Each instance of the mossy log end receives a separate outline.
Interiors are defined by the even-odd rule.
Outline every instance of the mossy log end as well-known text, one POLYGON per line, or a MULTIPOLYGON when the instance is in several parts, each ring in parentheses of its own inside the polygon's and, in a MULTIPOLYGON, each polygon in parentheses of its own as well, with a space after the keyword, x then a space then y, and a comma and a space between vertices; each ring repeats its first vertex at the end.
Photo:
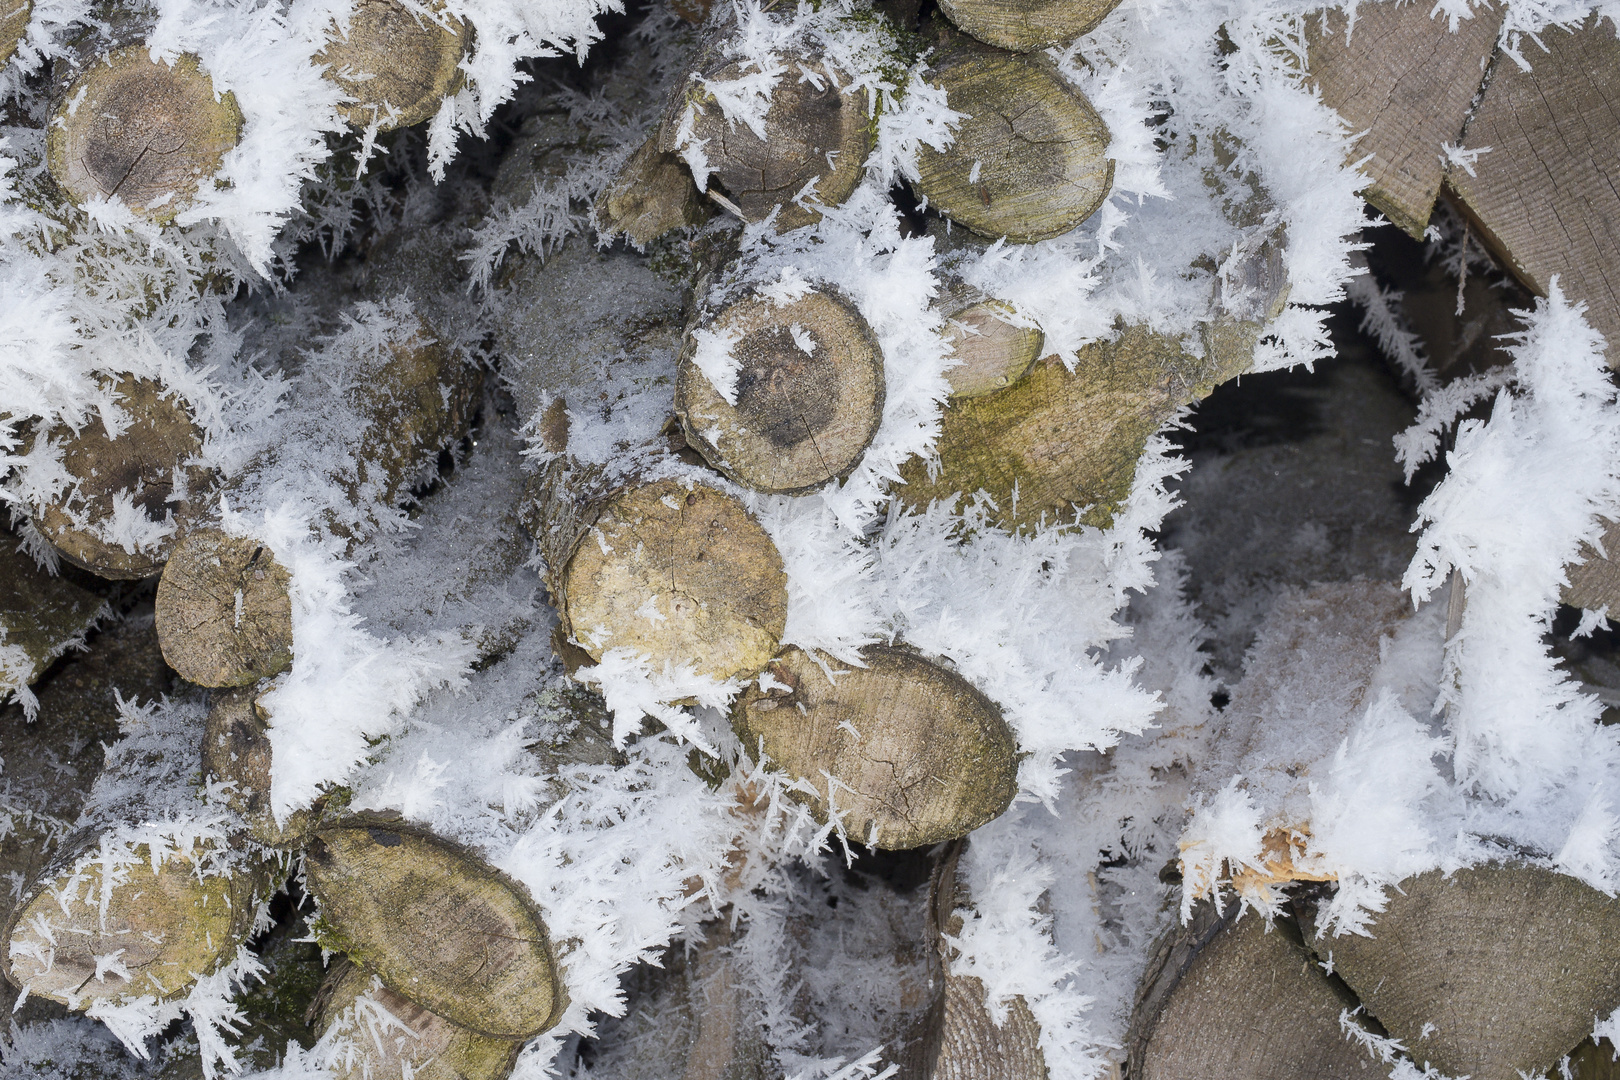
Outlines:
POLYGON ((43 571, 27 553, 19 549, 16 536, 0 527, 0 701, 6 700, 10 693, 39 679, 55 660, 80 641, 107 611, 103 597, 65 577, 43 571))
POLYGON ((109 871, 102 861, 99 834, 85 831, 64 846, 64 854, 29 886, 4 931, 5 975, 12 985, 77 1009, 124 995, 152 995, 163 1001, 183 997, 197 979, 234 960, 237 946, 250 933, 259 901, 268 895, 271 883, 267 864, 226 874, 198 875, 197 862, 212 854, 201 846, 188 853, 169 854, 155 873, 146 846, 136 847, 131 864, 109 871))
POLYGON ((183 678, 198 685, 217 688, 245 686, 283 671, 292 663, 291 576, 264 545, 249 538, 233 537, 215 528, 202 528, 182 538, 159 581, 157 601, 157 629, 166 660, 183 678))
POLYGON ((191 204, 200 187, 217 173, 227 152, 239 143, 244 119, 232 94, 216 95, 211 78, 192 54, 181 55, 172 65, 152 60, 144 43, 116 49, 102 61, 90 65, 67 87, 47 129, 48 167, 56 181, 77 203, 116 195, 137 213, 158 223, 167 223, 191 204))
MULTIPOLYGON (((808 184, 815 184, 813 200, 825 206, 839 205, 855 191, 874 143, 875 128, 868 114, 866 94, 847 83, 841 88, 818 61, 800 61, 791 66, 776 85, 764 122, 764 139, 725 116, 718 102, 695 77, 675 95, 661 128, 659 150, 679 154, 684 142, 700 144, 711 173, 709 181, 750 222, 758 222, 779 208, 776 228, 782 232, 817 222, 820 214, 793 201, 808 184)), ((716 83, 741 79, 752 74, 752 67, 741 60, 696 73, 716 83)))
POLYGON ((272 754, 266 714, 255 704, 262 687, 254 686, 229 691, 214 698, 206 722, 202 751, 204 777, 234 783, 234 788, 227 796, 227 802, 245 821, 249 838, 268 847, 297 848, 307 839, 315 814, 306 808, 290 813, 285 823, 278 824, 271 810, 270 797, 272 754))
POLYGON ((979 40, 994 46, 1019 52, 1029 52, 1064 43, 1092 30, 1119 4, 1121 0, 941 0, 940 10, 958 27, 979 40))
POLYGON ((1156 944, 1140 982, 1126 1045, 1129 1058, 1128 1075, 1139 1080, 1298 1080, 1303 1077, 1378 1078, 1385 1075, 1374 1058, 1341 1032, 1340 1014, 1355 1007, 1354 997, 1324 973, 1300 941, 1298 929, 1282 918, 1270 927, 1254 912, 1237 919, 1238 905, 1229 905, 1222 916, 1209 903, 1200 903, 1188 925, 1174 927, 1156 944))
POLYGON ((867 667, 841 671, 833 682, 811 655, 792 647, 770 664, 766 690, 752 684, 733 706, 732 723, 748 753, 764 752, 776 767, 822 791, 833 786, 830 807, 827 796, 805 797, 822 821, 835 809, 851 838, 885 850, 909 849, 960 837, 1003 814, 1017 792, 1018 755, 1016 742, 998 707, 957 673, 901 649, 869 645, 861 654, 867 667))
POLYGON ((1026 374, 1039 357, 1044 343, 1044 336, 1040 329, 1015 325, 1009 318, 1013 313, 1010 306, 961 283, 948 288, 934 306, 947 321, 943 334, 959 363, 945 372, 953 400, 977 397, 1007 389, 1026 374))
POLYGON ((1252 360, 1252 351, 1210 348, 1208 334, 1203 357, 1193 357, 1176 339, 1138 327, 1126 327, 1116 341, 1096 343, 1081 349, 1072 373, 1055 356, 1042 359, 1019 381, 1002 392, 953 401, 944 414, 936 470, 918 457, 902 467, 901 500, 918 507, 939 499, 985 491, 996 505, 991 517, 1006 528, 1026 528, 1043 519, 1066 518, 1074 508, 1084 508, 1081 522, 1105 527, 1128 494, 1148 439, 1179 407, 1205 397, 1217 384, 1241 372, 1252 360))
POLYGON ((177 531, 199 515, 212 486, 212 472, 191 463, 202 449, 202 434, 182 401, 155 381, 126 375, 115 383, 120 407, 129 417, 128 427, 114 439, 101 421, 95 419, 76 432, 62 424, 50 430, 45 437, 61 445, 63 466, 75 483, 51 502, 33 509, 32 520, 41 533, 73 564, 107 579, 139 579, 160 572, 175 542, 173 533, 135 552, 102 538, 103 529, 114 520, 116 504, 125 498, 155 526, 162 523, 172 514, 177 531))
POLYGON ((732 404, 694 362, 695 338, 689 334, 678 369, 675 406, 688 443, 722 474, 753 490, 776 494, 798 494, 850 473, 857 465, 881 423, 885 394, 883 355, 872 330, 851 302, 830 290, 818 289, 780 307, 766 298, 752 297, 725 307, 703 328, 714 335, 734 336, 729 352, 736 365, 732 404))
POLYGON ((1515 1080, 1524 1074, 1546 1074, 1592 1030, 1593 1020, 1620 1008, 1620 903, 1571 877, 1529 865, 1486 865, 1458 871, 1449 877, 1436 870, 1399 883, 1369 928, 1370 934, 1315 938, 1311 943, 1323 956, 1331 951, 1334 968, 1393 1037, 1402 1040, 1416 1060, 1452 1076, 1470 1075, 1477 1080, 1515 1080))
POLYGON ((357 0, 345 33, 334 25, 325 47, 314 59, 327 68, 324 76, 338 85, 351 100, 339 108, 346 121, 358 128, 376 122, 382 131, 412 126, 433 117, 444 99, 457 91, 462 81, 461 63, 471 37, 471 30, 456 17, 442 14, 442 4, 428 3, 430 15, 421 14, 397 0, 357 0))
POLYGON ((610 499, 576 543, 554 590, 566 632, 597 661, 611 648, 629 648, 649 658, 657 671, 667 664, 689 664, 700 674, 719 680, 748 677, 763 669, 777 649, 786 624, 787 585, 781 557, 771 539, 737 499, 709 486, 665 480, 630 488, 610 499))
POLYGON ((360 815, 316 832, 304 861, 307 884, 322 909, 319 932, 330 945, 377 972, 387 985, 441 1016, 477 1034, 504 1039, 524 1039, 554 1027, 568 1001, 544 922, 523 887, 465 848, 404 823, 397 815, 360 815))
POLYGON ((350 1016, 351 1038, 360 1051, 359 1059, 335 1062, 333 1075, 338 1080, 506 1080, 522 1044, 517 1041, 492 1038, 469 1031, 380 984, 373 972, 342 958, 332 965, 310 1009, 309 1019, 323 1036, 363 996, 388 1012, 404 1029, 391 1025, 385 1030, 350 1016))
POLYGON ((917 189, 940 213, 980 235, 1027 243, 1068 233, 1098 209, 1112 190, 1114 163, 1107 155, 1112 135, 1089 101, 1044 59, 1001 52, 959 38, 947 44, 925 78, 946 93, 949 107, 965 114, 949 149, 939 152, 925 145, 919 149, 917 189))
POLYGON ((702 224, 711 214, 688 170, 678 157, 658 149, 658 137, 655 133, 631 155, 598 197, 594 205, 597 228, 604 237, 625 236, 639 250, 643 250, 655 240, 674 229, 702 224))
POLYGON ((33 10, 33 0, 0 0, 0 67, 4 67, 12 58, 26 33, 33 10))

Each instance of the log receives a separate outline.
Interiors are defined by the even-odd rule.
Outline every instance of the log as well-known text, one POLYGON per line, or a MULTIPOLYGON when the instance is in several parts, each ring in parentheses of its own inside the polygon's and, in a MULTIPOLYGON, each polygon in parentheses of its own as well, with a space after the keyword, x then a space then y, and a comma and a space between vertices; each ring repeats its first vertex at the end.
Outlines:
POLYGON ((916 190, 939 213, 980 235, 1026 243, 1063 235, 1100 208, 1112 188, 1114 163, 1106 156, 1112 136, 1087 98, 1061 76, 1048 58, 1001 52, 952 33, 938 25, 939 47, 925 78, 946 93, 949 107, 967 115, 956 129, 953 144, 943 152, 924 145, 918 149, 916 190))
POLYGON ((993 46, 1018 52, 1030 52, 1066 43, 1093 29, 1119 4, 1121 0, 941 0, 940 10, 956 26, 981 41, 993 46))
POLYGON ((1593 1022, 1620 1007, 1620 903, 1573 878, 1527 864, 1491 864, 1460 870, 1449 876, 1435 870, 1403 881, 1386 896, 1386 909, 1372 920, 1368 935, 1316 936, 1311 944, 1319 955, 1331 955, 1334 968, 1393 1037, 1402 1041, 1418 1064, 1454 1076, 1470 1075, 1476 1080, 1515 1080, 1524 1074, 1547 1074, 1592 1031, 1593 1022))
POLYGON ((866 666, 839 673, 833 682, 811 655, 792 647, 770 663, 764 685, 750 685, 734 704, 731 722, 749 755, 763 752, 773 765, 821 792, 832 789, 832 796, 798 794, 824 822, 835 809, 849 837, 887 851, 913 848, 961 837, 1005 812, 1017 791, 1017 747, 1012 733, 995 704, 955 672, 897 647, 869 646, 860 653, 866 666))
POLYGON ((1358 6, 1352 34, 1346 12, 1334 8, 1305 21, 1309 76, 1327 104, 1341 114, 1352 130, 1364 133, 1352 153, 1369 181, 1363 196, 1395 225, 1421 240, 1444 179, 1443 144, 1460 145, 1474 99, 1485 79, 1505 10, 1483 6, 1452 31, 1447 18, 1422 5, 1381 3, 1358 6))
POLYGON ((1297 927, 1281 916, 1270 928, 1256 913, 1239 918, 1234 904, 1219 915, 1209 903, 1198 904, 1188 925, 1171 928, 1154 946, 1138 988, 1127 1040, 1127 1074, 1135 1080, 1297 1080, 1302 1077, 1382 1077, 1374 1059, 1340 1031, 1340 1013, 1356 1007, 1355 997, 1323 972, 1303 946, 1297 927))
POLYGON ((1620 1055, 1616 1054, 1614 1045, 1606 1039, 1598 1040, 1588 1038, 1570 1054, 1569 1063, 1571 1080, 1620 1080, 1620 1055))
POLYGON ((467 1030, 388 988, 376 974, 346 959, 340 959, 331 967, 309 1012, 310 1020, 324 1038, 336 1025, 347 1031, 356 1053, 342 1056, 333 1063, 332 1074, 337 1080, 502 1080, 509 1075, 522 1044, 516 1041, 492 1038, 467 1030), (385 1017, 377 1015, 377 1009, 389 1014, 385 1017))
POLYGON ((184 53, 172 65, 153 60, 145 44, 132 44, 111 51, 103 61, 87 65, 65 89, 47 130, 47 159, 51 175, 76 203, 117 196, 135 212, 157 223, 168 223, 191 205, 199 188, 219 171, 226 153, 239 143, 244 119, 232 93, 216 95, 211 79, 196 56, 184 53))
POLYGON ((523 888, 467 849, 387 814, 362 814, 318 830, 308 846, 304 865, 308 888, 321 907, 316 932, 324 944, 377 972, 385 982, 435 1013, 475 1033, 498 1039, 524 1039, 552 1028, 568 1003, 544 922, 523 888))
POLYGON ((623 235, 640 251, 657 239, 675 229, 703 224, 711 214, 688 170, 677 156, 658 149, 658 134, 654 133, 630 156, 597 198, 592 209, 599 234, 607 240, 623 235))
POLYGON ((272 748, 268 733, 268 716, 255 700, 266 689, 262 685, 231 690, 215 698, 208 713, 202 747, 203 776, 216 781, 227 781, 234 785, 225 802, 243 818, 249 840, 267 847, 292 849, 304 846, 321 807, 294 810, 282 824, 276 821, 270 803, 272 748))
POLYGON ((413 126, 434 116, 444 99, 456 93, 464 80, 460 64, 469 47, 472 30, 439 2, 408 6, 398 0, 357 0, 346 29, 333 23, 324 48, 314 59, 326 68, 324 76, 339 86, 350 100, 339 108, 346 121, 359 129, 375 123, 381 132, 413 126))
POLYGON ((951 401, 979 397, 1006 389, 1021 379, 1039 358, 1045 335, 1037 328, 1018 326, 1012 321, 1013 307, 958 281, 948 286, 933 306, 947 320, 943 334, 959 363, 945 372, 951 388, 951 401))
POLYGON ((1620 564, 1614 560, 1620 557, 1620 523, 1606 520, 1601 542, 1605 554, 1600 554, 1593 545, 1583 543, 1580 550, 1580 560, 1564 568, 1569 582, 1561 590, 1561 602, 1580 608, 1595 611, 1607 608, 1616 616, 1620 616, 1620 564))
POLYGON ((15 534, 0 527, 0 702, 37 681, 59 657, 84 641, 85 635, 110 613, 102 591, 74 577, 45 572, 19 545, 15 534))
POLYGON ((1508 57, 1498 58, 1482 100, 1466 128, 1465 149, 1491 148, 1473 164, 1474 176, 1453 165, 1446 178, 1480 237, 1531 291, 1545 296, 1556 274, 1567 297, 1588 304, 1587 319, 1607 340, 1610 366, 1620 363, 1620 270, 1611 254, 1620 247, 1620 192, 1611 179, 1620 173, 1620 121, 1611 104, 1620 97, 1620 40, 1601 16, 1593 15, 1575 32, 1549 27, 1535 37, 1546 51, 1526 45, 1525 57, 1532 69, 1524 72, 1508 57))
POLYGON ((0 68, 9 63, 25 35, 33 12, 33 0, 0 0, 0 68))
POLYGON ((881 423, 885 393, 883 354, 869 325, 852 303, 831 288, 819 288, 782 306, 757 295, 726 305, 688 335, 678 370, 675 407, 688 443, 719 471, 744 487, 770 494, 802 494, 854 470, 881 423))
POLYGON ((291 576, 263 544, 209 527, 198 529, 181 540, 159 584, 157 594, 157 630, 167 662, 187 681, 206 687, 241 687, 278 674, 292 663, 291 576))
MULTIPOLYGON (((156 381, 123 374, 114 384, 129 425, 114 438, 102 421, 92 421, 76 432, 61 423, 42 436, 62 447, 62 465, 74 483, 45 503, 28 507, 33 524, 71 564, 109 579, 139 579, 161 572, 176 537, 203 513, 213 480, 212 471, 192 463, 202 448, 202 433, 193 420, 186 404, 156 381), (142 527, 150 526, 150 535, 133 541, 108 538, 107 532, 132 512, 142 527)), ((25 441, 24 453, 29 453, 40 436, 36 433, 25 441)))

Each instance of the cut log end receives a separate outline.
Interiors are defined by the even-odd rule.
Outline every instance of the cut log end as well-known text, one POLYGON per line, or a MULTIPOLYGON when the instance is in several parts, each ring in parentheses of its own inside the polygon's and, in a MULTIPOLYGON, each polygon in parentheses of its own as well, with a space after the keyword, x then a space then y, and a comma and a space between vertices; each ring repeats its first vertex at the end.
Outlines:
POLYGON ((212 80, 194 55, 181 55, 172 65, 153 60, 145 45, 133 45, 113 51, 104 61, 90 65, 67 89, 47 130, 48 165, 54 179, 77 203, 116 196, 142 216, 164 224, 191 205, 199 188, 217 173, 227 152, 239 143, 244 120, 232 94, 216 95, 212 80))
POLYGON ((881 422, 885 392, 882 353, 868 324, 851 303, 830 291, 819 290, 781 307, 763 298, 748 299, 725 308, 708 327, 712 334, 735 336, 729 350, 736 365, 733 406, 695 364, 693 339, 690 335, 677 377, 676 408, 689 443, 720 471, 741 485, 766 493, 793 494, 805 492, 855 469, 881 422))
POLYGON ((908 849, 960 837, 1003 814, 1017 791, 1018 754, 1015 739, 996 705, 953 671, 899 649, 873 646, 861 651, 866 667, 840 672, 835 684, 809 654, 792 647, 769 666, 772 689, 747 688, 734 707, 731 722, 750 754, 762 750, 775 766, 823 791, 833 783, 832 799, 818 795, 809 804, 824 821, 834 808, 850 837, 885 850, 908 849))
POLYGON ((598 198, 594 208, 598 227, 605 237, 625 236, 639 249, 644 249, 656 239, 675 229, 702 224, 709 216, 708 210, 687 169, 676 156, 659 150, 656 133, 633 153, 598 198))
POLYGON ((463 78, 460 66, 471 32, 458 18, 441 14, 441 4, 427 5, 432 13, 427 15, 396 0, 357 0, 345 34, 334 26, 324 50, 315 59, 326 66, 326 77, 338 85, 352 101, 340 107, 345 120, 359 128, 376 122, 382 131, 415 125, 432 117, 444 99, 457 91, 463 78))
POLYGON ((1029 52, 1064 43, 1092 30, 1119 4, 1121 0, 941 0, 940 10, 958 27, 979 40, 994 46, 1019 52, 1029 52))
POLYGON ((917 188, 940 213, 980 235, 1026 243, 1058 236, 1076 227, 1100 207, 1112 189, 1114 164, 1107 154, 1111 139, 1107 126, 1086 98, 1040 60, 980 48, 953 51, 927 78, 946 92, 949 106, 967 116, 957 129, 952 147, 942 153, 924 145, 919 151, 917 188))
POLYGON ((555 1026, 567 1002, 544 922, 521 887, 467 850, 385 815, 364 815, 318 831, 306 854, 305 868, 309 889, 321 905, 321 934, 335 948, 376 971, 389 986, 400 988, 414 1001, 470 1031, 493 1038, 522 1040, 555 1026))
POLYGON ((942 333, 959 363, 945 372, 953 400, 977 397, 1004 390, 1020 380, 1038 359, 1044 344, 1044 334, 1037 328, 1016 326, 1010 319, 1013 310, 1003 302, 985 297, 970 288, 962 287, 948 292, 938 307, 947 322, 942 333))
POLYGON ((166 660, 182 677, 195 684, 215 688, 246 686, 285 670, 292 663, 291 576, 267 547, 252 538, 234 537, 211 527, 190 532, 176 547, 163 571, 156 596, 156 626, 166 660))
POLYGON ((120 408, 128 415, 129 425, 114 439, 101 422, 93 420, 77 432, 61 424, 45 436, 63 446, 63 466, 75 485, 33 513, 35 527, 73 564, 108 579, 138 579, 160 572, 172 547, 174 531, 199 513, 212 479, 209 471, 191 463, 202 447, 202 435, 183 403, 155 381, 125 375, 116 383, 120 408), (135 551, 104 536, 120 505, 127 501, 135 512, 153 526, 154 538, 138 545, 135 551))
POLYGON ((597 661, 610 649, 627 648, 646 656, 658 670, 666 663, 691 666, 700 674, 719 680, 750 676, 764 668, 777 649, 786 624, 787 586, 782 560, 773 542, 738 500, 713 488, 667 480, 636 487, 611 500, 580 543, 562 576, 563 610, 573 637, 597 661))
POLYGON ((6 66, 15 54, 27 30, 33 10, 33 0, 0 0, 0 67, 6 66))

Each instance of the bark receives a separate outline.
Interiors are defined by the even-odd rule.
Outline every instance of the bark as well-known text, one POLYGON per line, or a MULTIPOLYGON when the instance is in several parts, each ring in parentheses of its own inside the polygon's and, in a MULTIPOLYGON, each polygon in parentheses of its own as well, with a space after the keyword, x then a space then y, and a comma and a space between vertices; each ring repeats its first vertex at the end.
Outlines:
POLYGON ((1281 917, 1271 928, 1253 911, 1240 919, 1235 905, 1218 915, 1209 903, 1199 904, 1189 925, 1174 927, 1155 945, 1140 983, 1126 1045, 1129 1056, 1128 1075, 1135 1080, 1296 1080, 1303 1077, 1374 1077, 1383 1075, 1373 1058, 1341 1033, 1339 1014, 1355 1007, 1355 998, 1324 973, 1301 943, 1295 926, 1281 917))
MULTIPOLYGON (((42 436, 62 447, 62 463, 74 484, 42 506, 30 507, 33 523, 70 563, 110 579, 140 579, 161 572, 176 537, 202 514, 213 479, 211 471, 191 463, 202 449, 202 435, 183 400, 154 381, 125 374, 115 382, 120 406, 130 420, 127 428, 114 439, 100 420, 93 420, 77 432, 61 424, 42 436), (118 504, 127 502, 153 525, 171 524, 172 533, 135 551, 103 535, 114 521, 118 504)), ((30 452, 38 435, 30 438, 24 452, 30 452)))
POLYGON ((918 150, 916 190, 940 213, 980 235, 1025 243, 1051 238, 1072 230, 1100 207, 1112 188, 1114 164, 1107 156, 1111 137, 1107 127, 1085 96, 1067 82, 1047 58, 1002 52, 950 33, 940 26, 940 47, 926 76, 929 82, 945 91, 949 107, 965 114, 950 148, 942 152, 925 145, 918 150))
POLYGON ((660 150, 656 133, 631 155, 598 197, 594 207, 597 227, 602 236, 609 238, 624 235, 640 251, 671 230, 702 224, 710 213, 688 170, 677 156, 660 150))
POLYGON ((216 528, 203 528, 190 533, 181 542, 158 586, 157 629, 167 661, 184 679, 205 687, 241 687, 286 670, 292 660, 292 633, 289 573, 266 547, 254 540, 230 536, 216 528))
POLYGON ((318 930, 324 942, 378 973, 388 986, 404 988, 410 999, 474 1033, 500 1039, 524 1039, 552 1028, 563 1013, 567 999, 543 920, 523 888, 467 849, 405 823, 396 815, 360 815, 317 831, 305 856, 306 881, 322 912, 318 930))
POLYGON ((84 636, 109 612, 102 591, 88 586, 93 583, 75 580, 76 575, 54 575, 42 570, 30 555, 19 549, 16 536, 0 527, 0 701, 38 680, 59 657, 84 640, 84 636))
POLYGON ((1030 52, 1066 43, 1094 28, 1119 4, 1120 0, 941 0, 940 10, 958 27, 979 40, 994 46, 1020 52, 1030 52))
POLYGON ((854 470, 881 423, 885 392, 882 352, 870 327, 851 302, 830 289, 819 289, 780 307, 766 298, 753 296, 723 307, 700 328, 710 334, 735 337, 727 351, 737 365, 730 402, 693 360, 699 346, 689 333, 677 376, 676 407, 688 443, 716 469, 744 487, 771 494, 801 494, 854 470))
POLYGON ((770 690, 751 684, 733 707, 732 723, 749 754, 764 753, 776 767, 832 797, 797 795, 824 821, 834 810, 851 838, 888 851, 912 848, 961 837, 1005 812, 1017 790, 1017 746, 997 706, 958 674, 895 647, 869 646, 861 652, 866 666, 841 673, 834 684, 811 656, 792 647, 768 667, 770 690))
POLYGON ((214 780, 235 784, 226 801, 246 821, 248 838, 264 846, 290 849, 301 847, 307 839, 320 807, 293 811, 284 823, 278 823, 272 813, 270 799, 272 748, 268 735, 268 716, 255 700, 266 688, 261 685, 233 690, 218 696, 211 705, 206 724, 202 752, 203 775, 214 780))
POLYGON ((0 0, 0 67, 8 64, 26 33, 33 9, 33 0, 0 0))
POLYGON ((1509 58, 1497 58, 1481 102, 1466 127, 1465 148, 1492 148, 1473 164, 1474 176, 1453 165, 1446 177, 1481 237, 1527 287, 1545 296, 1556 274, 1566 297, 1588 303, 1587 321, 1607 339, 1611 367, 1620 360, 1620 269, 1612 255, 1620 246, 1620 192, 1611 179, 1620 173, 1620 119, 1612 105, 1620 96, 1620 41, 1609 24, 1595 15, 1575 32, 1550 27, 1536 37, 1545 50, 1525 44, 1532 70, 1524 71, 1509 58))
POLYGON ((1487 7, 1460 21, 1454 33, 1446 17, 1432 18, 1430 9, 1409 5, 1369 5, 1356 9, 1353 35, 1345 11, 1333 9, 1306 21, 1309 72, 1325 103, 1339 112, 1354 131, 1363 132, 1352 153, 1369 182, 1363 196, 1401 229, 1421 240, 1444 177, 1443 144, 1460 145, 1472 103, 1485 78, 1504 14, 1500 7, 1487 7))
POLYGON ((982 396, 1006 389, 1024 376, 1039 357, 1044 343, 1044 335, 1038 328, 1017 326, 1011 319, 1014 313, 1010 305, 986 296, 970 286, 957 282, 948 287, 934 306, 946 319, 944 335, 959 363, 946 372, 953 401, 982 396))
POLYGON ((310 1018, 322 1035, 339 1022, 348 1027, 360 1055, 336 1063, 332 1074, 339 1080, 500 1080, 508 1077, 522 1043, 512 1040, 491 1038, 465 1029, 386 987, 374 973, 342 958, 331 967, 310 1010, 310 1018), (362 996, 388 1013, 392 1021, 368 1022, 352 1009, 362 996))
POLYGON ((218 172, 225 154, 239 142, 244 119, 231 92, 217 97, 210 77, 193 54, 182 55, 172 65, 152 60, 145 44, 130 44, 107 53, 104 61, 87 65, 67 87, 47 129, 47 155, 51 176, 77 202, 116 195, 143 217, 165 224, 190 205, 200 187, 218 172))
POLYGON ((325 76, 338 85, 351 100, 340 108, 345 119, 356 128, 376 123, 382 132, 415 125, 432 118, 444 100, 459 89, 463 79, 460 64, 470 44, 472 30, 459 19, 444 12, 442 3, 425 3, 426 15, 397 0, 358 0, 345 30, 333 24, 324 49, 314 59, 326 67, 325 76))
POLYGON ((1435 870, 1404 881, 1386 897, 1387 908, 1372 921, 1369 936, 1316 937, 1311 943, 1318 953, 1332 956, 1334 968, 1393 1037, 1401 1040, 1418 1063, 1452 1076, 1470 1075, 1477 1080, 1515 1080, 1524 1074, 1547 1074, 1591 1031, 1594 1017, 1606 1016, 1620 1006, 1620 904, 1575 879, 1536 866, 1498 863, 1461 870, 1448 877, 1435 870))

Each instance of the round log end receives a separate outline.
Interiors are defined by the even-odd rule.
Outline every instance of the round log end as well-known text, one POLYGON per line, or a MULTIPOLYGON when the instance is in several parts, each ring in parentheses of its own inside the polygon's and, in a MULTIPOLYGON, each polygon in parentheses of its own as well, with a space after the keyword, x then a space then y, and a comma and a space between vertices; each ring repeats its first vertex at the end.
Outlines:
POLYGON ((888 851, 912 848, 961 837, 1005 812, 1017 791, 1018 754, 1015 740, 998 707, 957 673, 900 649, 872 645, 861 652, 868 667, 839 671, 832 681, 811 655, 792 647, 770 664, 770 690, 750 685, 733 707, 732 724, 750 754, 761 748, 778 768, 824 792, 834 777, 831 809, 824 794, 808 801, 822 820, 835 808, 851 838, 888 851))
POLYGON ((232 93, 216 96, 211 78, 194 55, 181 55, 172 65, 152 60, 145 45, 132 45, 111 52, 105 60, 91 65, 68 87, 47 130, 48 166, 53 177, 76 202, 115 195, 147 219, 165 224, 190 205, 201 185, 217 174, 226 153, 239 143, 244 119, 232 93))
POLYGON ((61 424, 45 436, 63 445, 63 465, 74 484, 51 502, 36 509, 32 521, 71 563, 108 579, 139 579, 160 572, 174 543, 174 531, 200 512, 212 473, 189 463, 202 449, 202 434, 179 398, 154 381, 125 375, 116 383, 120 406, 129 418, 129 426, 113 439, 98 419, 76 432, 61 424), (106 540, 103 533, 125 501, 158 532, 172 514, 174 528, 131 551, 123 543, 106 540))
POLYGON ((324 49, 315 59, 326 66, 326 77, 338 85, 352 101, 340 108, 345 120, 359 128, 377 121, 383 131, 419 124, 434 115, 444 98, 456 92, 462 80, 461 64, 471 32, 457 17, 441 15, 441 5, 429 4, 435 15, 422 15, 396 0, 357 0, 345 35, 334 25, 324 49))
POLYGON ((262 543, 249 538, 233 537, 214 527, 191 531, 176 547, 165 566, 156 594, 156 627, 166 661, 183 678, 198 685, 217 688, 246 686, 285 670, 292 663, 291 575, 262 543))
POLYGON ((986 44, 1019 52, 1030 52, 1069 41, 1095 28, 1109 12, 1119 5, 1120 0, 941 0, 940 10, 959 28, 986 44))
POLYGON ((33 10, 33 0, 0 0, 0 67, 6 65, 15 54, 19 45, 26 33, 33 10))
POLYGON ((734 337, 729 351, 737 366, 732 405, 693 361, 694 340, 690 335, 677 374, 676 407, 688 441, 712 466, 743 486, 766 493, 793 494, 805 492, 855 469, 881 422, 885 393, 882 352, 868 324, 850 302, 830 291, 817 290, 781 307, 764 298, 750 298, 723 309, 707 329, 712 333, 734 337))
POLYGON ((1038 328, 1020 327, 1009 321, 1011 307, 994 299, 962 297, 965 302, 948 305, 945 309, 947 323, 943 333, 959 363, 945 372, 953 400, 977 397, 1007 389, 1025 375, 1040 356, 1044 343, 1044 335, 1038 328))
POLYGON ((362 815, 318 831, 305 853, 306 880, 321 909, 320 933, 332 946, 377 972, 387 985, 433 1012, 477 1034, 500 1039, 525 1039, 555 1026, 567 1001, 544 923, 523 888, 466 849, 408 825, 395 816, 362 815))
POLYGON ((666 480, 631 489, 611 500, 576 549, 563 575, 563 610, 573 635, 597 661, 610 649, 623 646, 647 656, 656 668, 686 664, 714 679, 746 678, 763 669, 777 649, 786 624, 787 579, 774 543, 738 500, 713 488, 666 480))
POLYGON ((1114 163, 1107 156, 1111 138, 1108 128, 1087 99, 1040 60, 1012 54, 973 50, 931 71, 929 80, 946 91, 949 107, 968 115, 957 128, 953 145, 941 153, 925 145, 919 150, 917 188, 939 212, 980 235, 1027 243, 1058 236, 1076 227, 1100 207, 1112 188, 1114 163))

